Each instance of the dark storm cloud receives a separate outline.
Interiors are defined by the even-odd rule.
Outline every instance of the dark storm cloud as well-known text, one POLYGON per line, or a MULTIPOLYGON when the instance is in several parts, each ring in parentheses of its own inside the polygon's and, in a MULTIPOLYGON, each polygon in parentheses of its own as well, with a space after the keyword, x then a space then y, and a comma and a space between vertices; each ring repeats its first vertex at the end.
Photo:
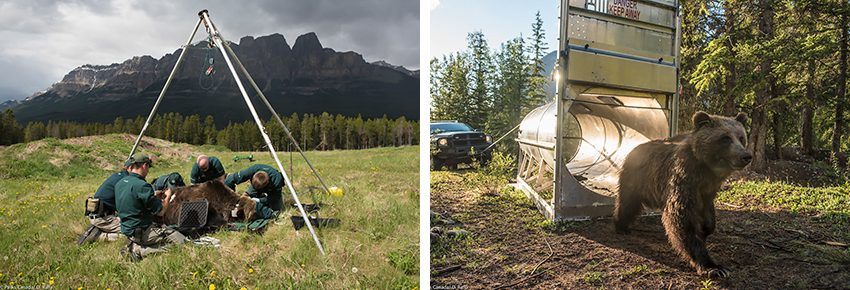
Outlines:
MULTIPOLYGON (((356 51, 368 62, 382 60, 411 69, 419 69, 419 1, 395 1, 391 0, 345 1, 316 0, 304 1, 228 1, 224 0, 196 1, 153 0, 149 1, 97 0, 53 1, 5 0, 0 3, 0 50, 0 62, 4 69, 0 74, 0 102, 10 99, 22 99, 59 81, 65 73, 83 64, 106 64, 121 62, 134 56, 147 55, 157 58, 173 52, 185 43, 198 19, 197 12, 208 8, 212 20, 225 38, 238 43, 240 38, 247 35, 258 37, 276 33, 282 33, 291 47, 299 35, 315 31, 323 46, 339 51, 356 51)), ((195 37, 194 42, 202 40, 206 35, 202 28, 195 37)))
MULTIPOLYGON (((298 1, 235 1, 213 0, 202 4, 170 1, 158 1, 139 3, 133 6, 153 18, 179 18, 173 11, 198 11, 208 9, 212 20, 227 38, 236 41, 243 36, 248 35, 257 37, 274 33, 282 33, 289 44, 293 45, 298 36, 310 32, 315 32, 324 46, 340 51, 355 51, 364 55, 367 60, 374 61, 383 59, 395 64, 415 69, 419 69, 419 1, 408 1, 375 0, 369 1, 332 1, 328 0, 298 1)), ((198 19, 190 19, 194 23, 198 19)))

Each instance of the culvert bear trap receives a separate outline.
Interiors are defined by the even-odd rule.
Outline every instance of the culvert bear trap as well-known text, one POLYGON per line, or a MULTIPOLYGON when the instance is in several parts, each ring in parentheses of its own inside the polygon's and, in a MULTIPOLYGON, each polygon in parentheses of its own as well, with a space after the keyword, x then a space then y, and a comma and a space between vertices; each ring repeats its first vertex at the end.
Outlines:
POLYGON ((624 159, 633 148, 642 143, 675 135, 677 130, 679 86, 679 53, 681 38, 681 20, 678 14, 678 1, 650 0, 561 0, 558 63, 556 67, 557 91, 553 101, 530 112, 521 123, 517 140, 520 147, 517 184, 548 219, 555 221, 593 219, 612 215, 618 189, 619 172, 624 159))

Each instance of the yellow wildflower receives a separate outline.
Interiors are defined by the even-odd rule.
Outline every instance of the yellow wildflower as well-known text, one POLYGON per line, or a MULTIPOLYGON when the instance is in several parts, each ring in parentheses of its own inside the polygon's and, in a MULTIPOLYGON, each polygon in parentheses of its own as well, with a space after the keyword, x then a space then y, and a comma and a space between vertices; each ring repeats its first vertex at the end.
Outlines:
POLYGON ((212 271, 210 274, 210 276, 214 276, 215 275, 215 271, 212 271))
POLYGON ((215 284, 210 284, 209 289, 210 290, 214 290, 217 288, 213 285, 215 284))
POLYGON ((251 268, 249 268, 248 272, 251 273, 253 273, 254 270, 251 268))

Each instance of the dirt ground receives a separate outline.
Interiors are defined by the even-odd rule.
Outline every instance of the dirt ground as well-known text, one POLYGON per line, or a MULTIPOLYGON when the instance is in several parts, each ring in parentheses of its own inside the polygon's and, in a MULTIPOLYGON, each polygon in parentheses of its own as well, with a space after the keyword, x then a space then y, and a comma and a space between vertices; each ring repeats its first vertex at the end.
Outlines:
MULTIPOLYGON (((462 169, 447 178, 431 184, 431 210, 439 214, 437 226, 445 229, 464 229, 471 234, 463 238, 450 238, 444 234, 438 237, 432 236, 430 280, 432 289, 850 289, 850 255, 847 248, 850 241, 833 234, 828 221, 818 216, 811 216, 773 208, 759 207, 752 211, 742 209, 750 207, 717 202, 717 231, 708 238, 708 249, 715 261, 731 269, 730 277, 709 280, 696 274, 695 270, 677 255, 668 242, 659 216, 643 217, 636 222, 631 235, 619 235, 614 232, 611 219, 545 225, 545 220, 531 202, 498 191, 492 192, 463 188, 458 184, 468 184, 462 169)), ((822 170, 811 164, 820 158, 803 158, 792 148, 783 150, 784 160, 773 160, 767 173, 737 172, 727 183, 745 180, 760 179, 812 186, 822 185, 822 170)))

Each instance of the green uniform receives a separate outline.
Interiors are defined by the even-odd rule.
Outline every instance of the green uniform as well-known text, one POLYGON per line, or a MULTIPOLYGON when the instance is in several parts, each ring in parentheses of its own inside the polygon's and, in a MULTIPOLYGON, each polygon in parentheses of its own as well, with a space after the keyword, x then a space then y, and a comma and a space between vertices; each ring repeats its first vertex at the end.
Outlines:
POLYGON ((277 211, 281 210, 283 206, 282 193, 282 188, 285 184, 282 174, 274 168, 268 165, 261 164, 257 164, 245 169, 237 172, 226 178, 225 183, 231 190, 235 190, 235 186, 246 181, 250 181, 255 173, 262 171, 266 172, 269 176, 269 182, 264 188, 255 188, 251 185, 248 185, 247 194, 253 198, 258 198, 260 202, 258 204, 257 211, 260 218, 270 218, 272 215, 272 211, 277 211), (261 208, 260 205, 263 205, 268 208, 261 208))
POLYGON ((163 209, 161 200, 155 196, 153 187, 143 179, 141 175, 131 172, 129 175, 119 181, 115 186, 116 196, 116 204, 119 217, 121 221, 121 232, 128 236, 133 236, 135 228, 148 228, 152 223, 152 217, 157 214, 163 209))
POLYGON ((163 191, 169 188, 185 186, 182 176, 176 172, 170 173, 172 174, 163 175, 151 182, 151 184, 156 191, 163 191))
POLYGON ((209 163, 207 172, 201 171, 196 161, 191 170, 190 179, 191 184, 203 183, 204 182, 215 179, 225 174, 225 171, 222 164, 218 158, 210 156, 211 157, 207 157, 209 163))
MULTIPOLYGON (((99 199, 102 204, 103 208, 103 215, 113 215, 116 213, 115 196, 115 186, 118 182, 129 174, 128 172, 123 170, 113 174, 103 182, 94 195, 94 199, 95 198, 99 199)), ((98 214, 86 212, 86 215, 93 214, 98 214)))

